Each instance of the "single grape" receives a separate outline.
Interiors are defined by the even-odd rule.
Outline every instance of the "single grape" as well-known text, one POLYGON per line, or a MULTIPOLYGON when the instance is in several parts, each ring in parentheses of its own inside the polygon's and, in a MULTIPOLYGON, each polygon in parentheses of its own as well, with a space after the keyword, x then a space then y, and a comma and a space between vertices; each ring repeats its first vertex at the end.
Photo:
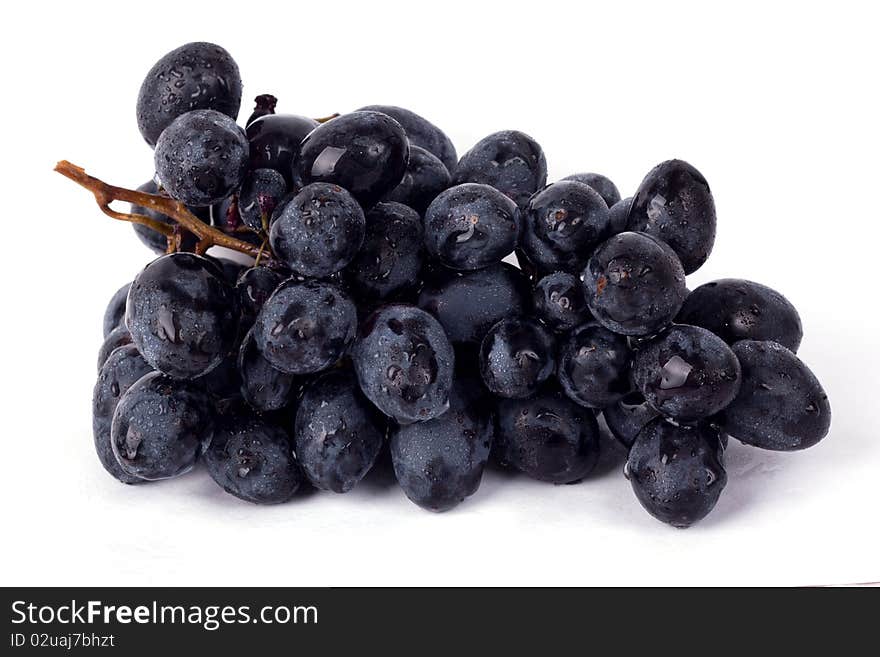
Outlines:
POLYGON ((633 197, 629 197, 619 201, 609 208, 609 231, 611 236, 627 231, 627 226, 629 214, 633 199, 633 197))
POLYGON ((609 236, 608 208, 598 192, 583 183, 569 180, 557 182, 536 193, 529 199, 524 214, 522 250, 531 262, 541 271, 547 273, 558 271, 580 272, 595 248, 609 236))
POLYGON ((264 357, 273 367, 289 374, 306 374, 318 372, 331 366, 341 357, 355 336, 357 324, 356 309, 349 297, 338 288, 330 283, 315 281, 299 282, 292 279, 281 284, 264 304, 257 316, 253 331, 253 337, 257 347, 264 357))
POLYGON ((217 367, 212 368, 209 372, 193 380, 197 384, 204 390, 212 401, 218 406, 225 407, 232 403, 239 403, 241 399, 242 380, 237 363, 237 350, 233 349, 232 353, 226 356, 217 367))
POLYGON ((256 411, 264 412, 279 410, 289 405, 293 400, 298 384, 297 377, 279 370, 274 367, 265 359, 256 346, 251 329, 245 336, 237 356, 237 367, 240 377, 240 392, 245 401, 256 411))
POLYGON ((384 441, 384 435, 374 417, 375 410, 361 392, 354 374, 349 370, 336 370, 320 376, 305 390, 296 413, 294 436, 295 451, 306 476, 316 488, 339 493, 347 493, 366 475, 376 461, 384 441))
POLYGON ((212 43, 195 42, 186 44, 166 54, 148 72, 141 86, 137 101, 137 119, 140 132, 150 146, 155 146, 164 129, 178 117, 193 110, 214 110, 235 119, 240 109, 242 85, 238 66, 226 50, 212 43))
POLYGON ((534 479, 558 484, 575 483, 590 474, 598 460, 600 433, 594 413, 575 404, 558 391, 548 390, 527 399, 504 399, 499 402, 496 439, 498 443, 498 455, 503 464, 512 466, 534 479))
POLYGON ((123 471, 130 475, 149 480, 157 480, 173 477, 191 470, 210 442, 213 431, 213 418, 207 396, 191 382, 174 379, 160 372, 152 372, 142 377, 121 396, 114 413, 111 428, 112 450, 123 471))
POLYGON ((273 218, 269 237, 274 254, 294 271, 305 276, 326 277, 341 270, 352 261, 363 243, 365 231, 365 219, 363 211, 357 201, 344 189, 334 184, 324 183, 314 183, 305 187, 297 194, 279 206, 273 218))
POLYGON ((644 398, 639 392, 635 391, 630 393, 617 402, 604 408, 602 412, 607 425, 612 434, 628 451, 631 447, 636 438, 644 427, 660 415, 644 398))
POLYGON ((536 316, 547 324, 552 330, 562 332, 567 331, 588 321, 591 317, 590 313, 586 306, 581 285, 577 278, 572 274, 564 272, 555 272, 540 279, 534 287, 533 302, 536 316))
POLYGON ((214 481, 228 493, 245 501, 258 504, 277 504, 290 500, 302 484, 302 474, 292 451, 289 436, 282 428, 256 414, 243 409, 235 409, 219 416, 214 437, 204 459, 208 472, 214 481))
POLYGON ((400 183, 405 173, 409 157, 409 145, 404 130, 399 123, 387 115, 375 112, 354 112, 333 119, 317 127, 303 141, 298 155, 293 164, 293 181, 301 187, 316 182, 328 183, 345 188, 365 207, 369 208, 400 183))
POLYGON ((688 163, 680 160, 669 160, 656 166, 645 178, 634 196, 627 225, 628 230, 645 232, 669 244, 679 257, 686 274, 692 274, 706 261, 714 244, 716 228, 716 216, 714 202, 709 186, 701 173, 688 163))
POLYGON ((574 329, 560 347, 558 369, 558 378, 566 395, 575 402, 585 407, 599 409, 604 408, 622 399, 632 388, 630 381, 630 371, 631 353, 626 338, 610 331, 597 323, 591 322, 574 329))
POLYGON ((283 175, 288 186, 292 183, 291 174, 293 163, 299 153, 301 141, 320 124, 310 118, 287 114, 273 114, 260 117, 247 125, 246 134, 249 143, 250 169, 270 168, 277 171, 283 175))
POLYGON ((630 449, 625 472, 640 503, 656 519, 679 528, 686 528, 708 515, 714 507, 727 482, 727 476, 723 464, 723 452, 717 431, 705 424, 695 426, 677 425, 658 417, 643 428, 630 449))
POLYGON ((424 214, 431 202, 442 192, 450 186, 450 174, 446 167, 439 159, 429 152, 416 146, 411 145, 409 162, 403 178, 399 184, 384 197, 384 201, 395 201, 411 207, 421 214, 424 214))
POLYGON ((242 328, 247 329, 252 326, 258 313, 266 301, 285 278, 279 272, 264 266, 255 266, 245 269, 239 276, 235 285, 235 289, 240 310, 242 328))
POLYGON ((287 185, 282 175, 273 169, 264 168, 249 171, 245 177, 240 191, 237 205, 241 221, 255 232, 262 233, 267 232, 271 215, 287 193, 287 185))
POLYGON ((630 336, 650 335, 656 333, 672 322, 687 295, 684 270, 669 247, 643 233, 624 232, 611 238, 596 249, 581 276, 588 307, 596 319, 611 331, 630 336))
POLYGON ((120 325, 113 329, 105 338, 99 350, 97 362, 97 370, 100 371, 110 355, 118 347, 132 343, 132 337, 125 325, 120 325))
POLYGON ((526 313, 529 307, 530 294, 528 281, 522 271, 507 263, 500 263, 481 270, 463 273, 442 272, 427 284, 419 295, 418 306, 436 316, 452 343, 470 343, 479 345, 490 328, 501 319, 526 313))
POLYGON ((447 409, 454 368, 454 355, 452 347, 442 327, 434 317, 415 307, 402 304, 392 304, 383 307, 369 316, 363 324, 352 352, 352 358, 360 386, 365 395, 379 410, 403 424, 429 420, 444 413, 447 409))
POLYGON ((600 194, 609 209, 621 200, 621 195, 616 185, 608 177, 595 173, 580 173, 570 175, 562 179, 564 181, 576 181, 587 185, 600 194))
POLYGON ((826 436, 830 428, 831 410, 827 395, 811 370, 790 350, 776 342, 744 340, 734 344, 732 348, 742 368, 742 383, 739 393, 730 405, 722 411, 718 419, 724 431, 744 443, 766 449, 781 451, 799 450, 813 446, 826 436))
POLYGON ((128 293, 131 283, 127 283, 114 293, 106 308, 103 319, 103 337, 105 338, 116 328, 124 323, 125 310, 128 293))
POLYGON ((461 270, 475 270, 499 262, 516 247, 521 225, 520 213, 515 203, 499 191, 487 185, 466 183, 448 189, 435 198, 428 208, 425 217, 425 242, 428 252, 450 268, 461 270))
POLYGON ((354 291, 361 299, 384 299, 401 290, 416 286, 424 258, 423 253, 424 230, 421 218, 415 210, 397 202, 381 202, 366 213, 365 222, 366 226, 363 244, 359 252, 348 266, 347 277, 354 291))
POLYGON ((740 388, 741 378, 740 365, 734 353, 722 339, 702 328, 685 325, 674 325, 637 349, 634 356, 632 372, 632 381, 651 406, 667 417, 686 422, 708 417, 727 407, 736 396, 740 388))
POLYGON ((479 356, 479 365, 482 379, 489 391, 501 397, 510 398, 524 398, 535 394, 543 382, 554 374, 556 363, 555 354, 556 346, 553 334, 535 320, 523 317, 502 319, 491 328, 483 340, 479 356))
POLYGON ((676 321, 702 327, 711 331, 731 345, 740 340, 773 340, 796 353, 803 335, 801 321, 796 309, 783 295, 768 287, 743 279, 723 279, 701 285, 692 291, 685 300, 676 321))
POLYGON ((173 198, 188 205, 204 208, 220 202, 241 186, 248 168, 249 147, 243 131, 230 117, 212 110, 195 110, 178 117, 162 132, 156 145, 154 161, 158 178, 166 192, 173 198))
POLYGON ((427 510, 441 512, 451 509, 476 492, 480 484, 484 468, 487 463, 494 434, 493 414, 486 393, 475 379, 458 378, 450 392, 448 411, 436 419, 396 427, 391 436, 391 457, 396 478, 407 497, 414 503, 427 510))
POLYGON ((106 471, 122 483, 131 484, 143 482, 141 478, 128 474, 122 469, 113 453, 111 441, 111 424, 116 407, 121 396, 141 377, 153 371, 134 346, 129 344, 119 347, 112 352, 101 369, 93 393, 92 409, 93 413, 93 434, 95 448, 100 461, 106 471))
POLYGON ((455 147, 445 133, 436 126, 417 114, 404 108, 386 105, 373 105, 360 108, 358 111, 374 111, 383 113, 398 121, 403 128, 411 145, 428 151, 440 160, 450 172, 456 166, 458 159, 455 147))
POLYGON ((520 208, 524 208, 530 196, 546 185, 547 171, 546 160, 542 149, 532 138, 521 132, 509 130, 495 133, 484 138, 463 155, 452 171, 452 184, 475 183, 490 185, 513 199, 520 208))
POLYGON ((203 375, 221 363, 234 347, 238 331, 238 309, 232 286, 225 280, 221 268, 206 258, 188 253, 175 253, 158 258, 149 264, 134 280, 129 293, 126 311, 126 325, 132 336, 132 340, 146 360, 153 368, 177 378, 186 379, 203 375))

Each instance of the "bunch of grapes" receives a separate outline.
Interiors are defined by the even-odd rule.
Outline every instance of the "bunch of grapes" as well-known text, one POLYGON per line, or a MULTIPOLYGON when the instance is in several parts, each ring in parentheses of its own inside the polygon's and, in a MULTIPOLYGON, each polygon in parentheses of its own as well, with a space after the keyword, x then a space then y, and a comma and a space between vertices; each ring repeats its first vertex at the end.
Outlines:
POLYGON ((398 107, 377 105, 319 120, 276 112, 276 97, 262 94, 244 129, 236 124, 242 88, 238 67, 224 48, 193 42, 167 54, 146 74, 136 106, 139 130, 155 151, 155 177, 135 191, 107 185, 64 161, 57 170, 94 192, 104 213, 133 222, 136 233, 158 256, 113 297, 106 311, 93 406, 94 441, 102 465, 121 482, 135 484, 178 476, 201 462, 224 491, 261 505, 289 501, 303 485, 344 494, 386 457, 407 497, 433 512, 451 509, 476 491, 489 460, 538 480, 566 485, 589 478, 599 458, 601 422, 628 453, 624 472, 640 502, 654 518, 684 528, 710 513, 725 486, 724 451, 729 437, 759 448, 787 451, 813 446, 829 432, 829 400, 813 373, 795 356, 803 334, 797 311, 779 292, 745 279, 723 279, 688 290, 685 279, 706 261, 715 240, 716 214, 710 187, 699 171, 680 159, 663 162, 649 172, 633 196, 623 199, 612 181, 595 173, 576 174, 548 185, 545 155, 536 140, 516 130, 487 135, 460 158, 448 136, 422 116, 398 107), (214 246, 230 247, 251 258, 249 266, 217 256, 214 246), (132 202, 130 214, 109 209, 116 200, 132 202))

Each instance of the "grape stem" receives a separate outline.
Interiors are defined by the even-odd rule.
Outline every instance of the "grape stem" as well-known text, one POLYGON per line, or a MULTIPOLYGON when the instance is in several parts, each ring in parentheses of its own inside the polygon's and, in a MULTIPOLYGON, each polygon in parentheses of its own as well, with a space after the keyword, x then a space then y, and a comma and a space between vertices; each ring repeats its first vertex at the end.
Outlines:
POLYGON ((185 205, 171 198, 109 185, 101 180, 87 174, 84 169, 63 159, 53 169, 93 193, 99 207, 103 213, 115 219, 143 225, 164 235, 168 241, 168 253, 180 250, 182 231, 187 231, 199 238, 195 248, 196 253, 203 254, 212 246, 220 246, 246 254, 254 258, 260 258, 265 265, 276 266, 280 264, 274 257, 266 245, 256 246, 236 238, 208 225, 192 214, 185 205), (119 212, 111 208, 110 204, 115 201, 125 201, 161 213, 174 221, 176 225, 169 225, 142 215, 119 212))

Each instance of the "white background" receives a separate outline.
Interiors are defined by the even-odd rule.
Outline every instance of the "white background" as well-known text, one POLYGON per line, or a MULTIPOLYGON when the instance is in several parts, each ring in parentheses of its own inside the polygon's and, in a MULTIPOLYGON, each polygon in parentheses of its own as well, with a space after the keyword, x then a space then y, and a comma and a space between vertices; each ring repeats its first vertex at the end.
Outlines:
POLYGON ((878 252, 878 21, 867 3, 588 3, 366 2, 252 3, 27 3, 5 18, 2 40, 2 296, 2 498, 4 538, 0 542, 0 584, 243 585, 829 584, 880 580, 880 478, 878 252), (800 355, 824 382, 835 414, 831 434, 822 444, 802 453, 776 455, 733 444, 728 454, 729 484, 712 516, 686 532, 657 523, 641 509, 618 469, 577 486, 554 487, 490 472, 476 495, 450 514, 432 515, 410 504, 395 486, 374 481, 347 495, 314 494, 274 509, 248 505, 221 492, 203 471, 157 485, 122 487, 103 472, 93 453, 89 410, 103 310, 109 297, 151 258, 128 227, 102 216, 87 193, 50 171, 56 160, 67 158, 111 182, 135 187, 152 176, 152 156, 135 127, 135 98, 144 73, 166 51, 193 40, 212 40, 226 47, 239 63, 245 84, 244 121, 256 93, 274 92, 280 111, 322 116, 376 102, 408 106, 444 127, 462 153, 484 134, 511 127, 532 134, 546 149, 551 180, 582 170, 604 172, 629 196, 652 165, 672 157, 687 159, 705 174, 715 195, 719 222, 714 254, 688 285, 728 276, 751 278, 783 291, 800 310, 806 332, 800 355))

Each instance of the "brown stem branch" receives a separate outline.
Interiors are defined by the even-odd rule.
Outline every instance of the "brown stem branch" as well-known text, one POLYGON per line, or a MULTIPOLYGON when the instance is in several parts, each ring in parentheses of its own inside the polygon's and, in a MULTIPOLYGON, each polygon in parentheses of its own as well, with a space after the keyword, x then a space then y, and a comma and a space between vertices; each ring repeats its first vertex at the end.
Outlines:
POLYGON ((138 214, 123 213, 113 210, 109 205, 115 201, 125 201, 142 207, 151 209, 168 217, 183 229, 195 235, 198 239, 198 252, 203 253, 212 246, 220 246, 246 254, 255 258, 260 257, 267 265, 279 264, 268 250, 238 239, 205 223, 192 214, 185 205, 171 198, 123 188, 110 185, 86 173, 84 169, 66 161, 61 161, 56 165, 55 170, 94 194, 96 201, 102 212, 115 219, 141 224, 159 232, 169 239, 169 249, 175 241, 179 244, 174 227, 138 214))

